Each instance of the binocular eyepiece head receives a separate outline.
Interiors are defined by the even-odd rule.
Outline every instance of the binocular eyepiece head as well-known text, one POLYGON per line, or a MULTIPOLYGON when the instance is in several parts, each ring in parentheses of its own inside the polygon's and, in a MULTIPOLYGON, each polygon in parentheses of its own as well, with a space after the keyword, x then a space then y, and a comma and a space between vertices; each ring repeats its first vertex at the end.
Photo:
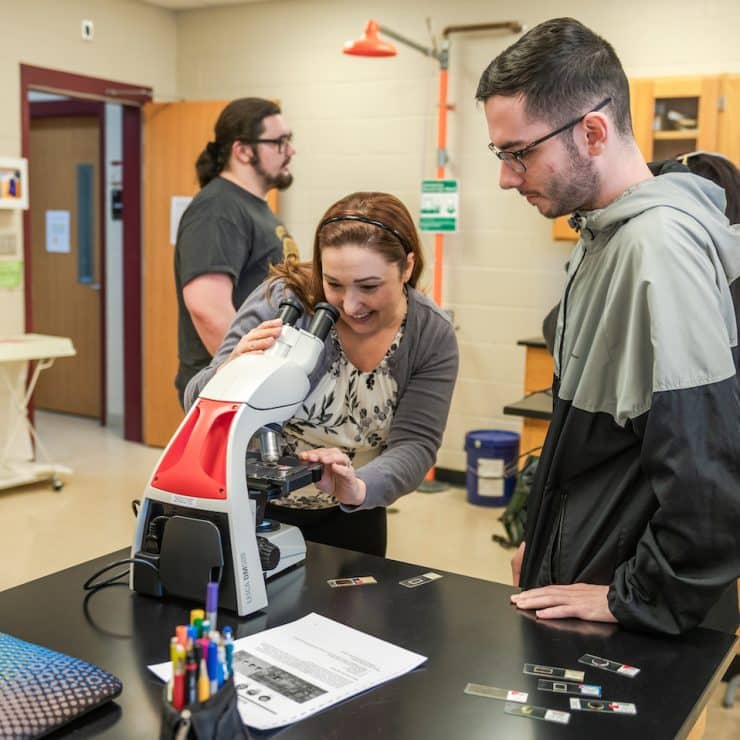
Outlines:
MULTIPOLYGON (((335 324, 339 317, 339 311, 329 303, 321 302, 314 307, 314 315, 308 328, 307 331, 323 341, 328 334, 331 328, 335 324)), ((284 325, 288 325, 293 326, 303 313, 303 306, 297 301, 290 298, 286 298, 279 303, 280 314, 279 315, 284 325)))

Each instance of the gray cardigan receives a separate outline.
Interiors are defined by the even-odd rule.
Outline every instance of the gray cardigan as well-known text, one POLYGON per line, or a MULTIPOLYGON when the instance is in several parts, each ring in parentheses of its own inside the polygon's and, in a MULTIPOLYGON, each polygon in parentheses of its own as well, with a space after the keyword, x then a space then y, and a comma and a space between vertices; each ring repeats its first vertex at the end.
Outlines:
MULTIPOLYGON (((359 507, 341 507, 347 510, 367 509, 389 505, 402 495, 415 489, 433 464, 442 441, 458 369, 458 349, 454 330, 448 317, 434 302, 409 286, 406 325, 401 343, 389 360, 390 371, 398 386, 398 403, 392 422, 386 448, 379 456, 358 470, 357 475, 366 483, 367 493, 365 502, 359 507)), ((189 383, 185 392, 185 405, 188 409, 222 363, 227 359, 242 336, 264 321, 277 317, 279 303, 287 294, 294 298, 281 279, 273 285, 268 299, 265 284, 256 289, 241 306, 222 344, 208 367, 200 371, 189 383)), ((310 379, 311 392, 336 358, 334 343, 327 340, 324 352, 310 379)), ((306 329, 311 317, 305 312, 295 326, 306 329)))

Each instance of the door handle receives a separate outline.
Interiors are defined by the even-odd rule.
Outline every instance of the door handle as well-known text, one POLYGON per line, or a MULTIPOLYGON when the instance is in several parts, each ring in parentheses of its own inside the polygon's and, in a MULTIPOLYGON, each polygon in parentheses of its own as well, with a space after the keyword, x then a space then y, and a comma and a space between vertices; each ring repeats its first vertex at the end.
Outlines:
POLYGON ((101 289, 101 283, 89 283, 88 286, 91 290, 98 291, 102 290, 101 289))

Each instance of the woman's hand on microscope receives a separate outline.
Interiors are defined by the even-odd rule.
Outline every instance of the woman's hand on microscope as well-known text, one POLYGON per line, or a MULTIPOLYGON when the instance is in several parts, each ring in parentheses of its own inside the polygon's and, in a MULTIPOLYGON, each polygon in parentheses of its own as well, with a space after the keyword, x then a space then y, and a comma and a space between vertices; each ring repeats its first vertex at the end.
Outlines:
POLYGON ((220 367, 222 367, 236 358, 240 355, 254 353, 261 354, 272 346, 280 335, 282 328, 282 320, 277 318, 263 322, 242 337, 232 351, 229 357, 220 367))
POLYGON ((334 496, 340 503, 351 506, 361 505, 366 499, 366 485, 356 474, 348 455, 337 448, 316 448, 318 449, 303 452, 299 454, 300 459, 307 462, 317 462, 323 465, 322 477, 316 484, 317 488, 334 496))

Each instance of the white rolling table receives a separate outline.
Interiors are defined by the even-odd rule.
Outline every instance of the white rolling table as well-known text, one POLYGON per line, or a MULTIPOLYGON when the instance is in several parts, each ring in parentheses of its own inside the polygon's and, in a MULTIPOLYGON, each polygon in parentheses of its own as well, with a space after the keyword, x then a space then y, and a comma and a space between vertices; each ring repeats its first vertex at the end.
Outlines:
POLYGON ((41 371, 52 366, 56 358, 76 355, 71 339, 35 334, 23 334, 15 336, 0 338, 0 489, 51 479, 55 491, 64 486, 58 475, 69 475, 72 471, 69 467, 52 463, 28 416, 28 407, 41 371), (26 384, 28 363, 35 363, 28 384, 26 384))

